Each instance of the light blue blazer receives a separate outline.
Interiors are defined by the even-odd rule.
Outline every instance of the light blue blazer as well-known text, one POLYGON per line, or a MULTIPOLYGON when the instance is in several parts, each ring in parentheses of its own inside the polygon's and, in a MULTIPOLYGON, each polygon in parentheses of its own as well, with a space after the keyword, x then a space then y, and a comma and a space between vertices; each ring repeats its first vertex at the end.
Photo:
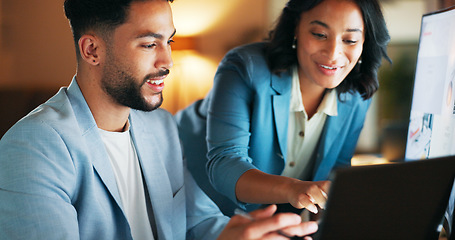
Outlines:
MULTIPOLYGON (((264 43, 256 43, 231 50, 221 62, 215 76, 213 88, 206 98, 191 105, 176 115, 181 138, 186 154, 189 169, 202 189, 217 203, 225 214, 230 215, 236 206, 244 207, 250 210, 257 208, 257 205, 246 205, 236 200, 235 186, 239 177, 245 172, 251 169, 258 169, 264 172, 278 175, 282 173, 286 160, 288 122, 292 79, 290 71, 283 73, 279 76, 271 73, 266 62, 264 54, 264 43)), ((312 178, 303 180, 326 180, 333 169, 350 166, 350 161, 354 153, 358 138, 371 100, 364 101, 358 92, 341 94, 337 104, 338 116, 327 118, 313 158, 312 178)))
MULTIPOLYGON (((121 239, 132 239, 131 231, 123 210, 113 171, 107 154, 96 124, 88 106, 74 78, 69 88, 63 88, 53 97, 17 123, 5 134, 0 143, 0 239, 92 239, 96 240, 121 239)), ((130 115, 131 133, 138 155, 154 217, 151 223, 155 226, 157 239, 215 239, 228 220, 213 203, 197 186, 185 169, 175 121, 169 112, 159 109, 149 113, 132 110, 130 115)))

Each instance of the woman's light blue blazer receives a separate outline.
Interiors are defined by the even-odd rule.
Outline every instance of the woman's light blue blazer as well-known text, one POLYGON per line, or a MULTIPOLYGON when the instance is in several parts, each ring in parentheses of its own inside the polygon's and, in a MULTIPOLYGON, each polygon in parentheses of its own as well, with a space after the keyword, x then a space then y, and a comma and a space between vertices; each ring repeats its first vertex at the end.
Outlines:
MULTIPOLYGON (((222 60, 215 76, 213 88, 206 98, 198 101, 176 114, 180 135, 189 169, 200 186, 218 205, 225 214, 231 215, 236 207, 242 207, 252 211, 259 205, 247 204, 238 201, 235 194, 235 187, 238 179, 244 172, 255 168, 267 173, 280 175, 284 169, 286 158, 289 110, 291 93, 291 71, 277 75, 270 72, 264 55, 265 43, 255 43, 233 49, 222 60)), ((317 181, 327 179, 334 168, 350 166, 359 135, 363 127, 365 117, 371 100, 363 100, 358 92, 340 94, 337 105, 338 116, 328 116, 315 152, 312 156, 313 168, 311 179, 302 179, 317 181)))

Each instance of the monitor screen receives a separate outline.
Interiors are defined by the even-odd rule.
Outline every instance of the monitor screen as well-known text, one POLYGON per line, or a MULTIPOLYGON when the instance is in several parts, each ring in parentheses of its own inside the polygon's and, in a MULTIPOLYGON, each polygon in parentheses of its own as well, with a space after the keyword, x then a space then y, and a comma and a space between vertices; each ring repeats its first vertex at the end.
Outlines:
MULTIPOLYGON (((455 7, 451 7, 437 12, 426 14, 422 18, 416 69, 414 82, 414 86, 406 146, 405 159, 409 161, 453 155, 455 155, 455 7)), ((455 203, 455 183, 454 183, 447 209, 445 215, 445 230, 450 235, 450 239, 455 239, 454 219, 453 215, 455 203)))
POLYGON ((405 156, 406 160, 413 160, 431 158, 451 155, 455 155, 455 8, 451 8, 440 11, 423 15, 422 19, 416 70, 415 75, 414 86, 408 131, 406 150, 405 156))

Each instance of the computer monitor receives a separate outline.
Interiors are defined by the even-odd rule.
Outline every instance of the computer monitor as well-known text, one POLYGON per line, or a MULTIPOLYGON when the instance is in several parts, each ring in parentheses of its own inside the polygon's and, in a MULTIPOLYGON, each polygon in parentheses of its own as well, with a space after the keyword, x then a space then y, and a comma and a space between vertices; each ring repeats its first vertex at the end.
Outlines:
POLYGON ((421 28, 412 102, 408 132, 405 157, 408 161, 413 160, 455 155, 455 7, 423 15, 421 24, 421 28))
MULTIPOLYGON (((405 156, 406 161, 412 161, 422 159, 432 158, 455 155, 455 5, 454 7, 431 13, 426 14, 422 16, 421 27, 412 101, 405 156)), ((454 218, 455 192, 455 183, 454 183, 447 210, 445 214, 445 227, 447 232, 451 235, 449 239, 455 239, 454 218)))

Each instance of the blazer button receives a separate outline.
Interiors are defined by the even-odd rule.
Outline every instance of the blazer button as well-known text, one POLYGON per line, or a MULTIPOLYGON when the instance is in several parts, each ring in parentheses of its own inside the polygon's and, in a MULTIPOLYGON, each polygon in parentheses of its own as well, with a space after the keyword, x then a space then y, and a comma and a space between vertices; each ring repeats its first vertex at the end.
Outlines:
POLYGON ((304 137, 304 135, 305 135, 303 131, 300 131, 299 134, 300 137, 304 137))
POLYGON ((295 162, 293 161, 289 163, 290 168, 291 167, 294 167, 295 166, 295 162))

